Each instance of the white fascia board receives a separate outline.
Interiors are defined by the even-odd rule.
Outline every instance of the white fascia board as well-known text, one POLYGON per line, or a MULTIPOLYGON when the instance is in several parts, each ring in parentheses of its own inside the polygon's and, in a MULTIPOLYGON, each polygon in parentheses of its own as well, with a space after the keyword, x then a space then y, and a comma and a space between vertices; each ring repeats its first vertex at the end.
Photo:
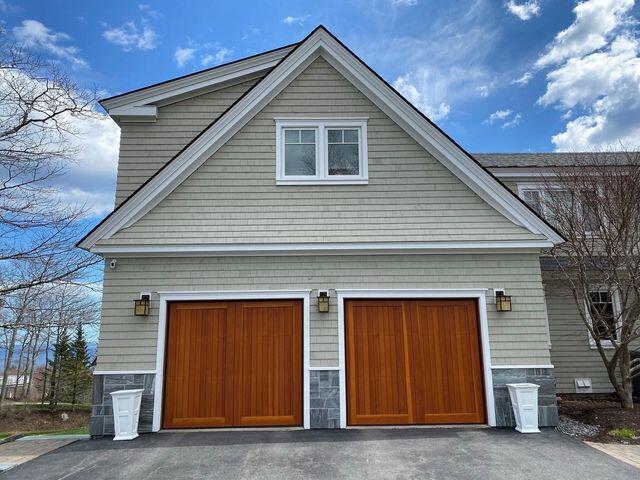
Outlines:
POLYGON ((274 66, 296 46, 291 46, 250 58, 177 79, 109 99, 102 101, 103 107, 112 115, 117 115, 116 111, 124 107, 137 107, 152 104, 165 103, 170 99, 187 95, 194 91, 212 88, 235 81, 240 78, 255 76, 274 67, 274 66))
POLYGON ((131 122, 155 122, 157 119, 157 107, 154 105, 143 105, 141 106, 126 106, 118 107, 108 110, 109 115, 116 121, 131 122))
POLYGON ((318 29, 311 35, 272 70, 251 90, 187 147, 162 170, 84 239, 78 246, 89 250, 99 239, 108 238, 121 229, 131 225, 147 213, 222 146, 320 54, 341 73, 359 88, 422 146, 433 155, 484 200, 516 224, 523 226, 533 233, 545 235, 554 245, 564 241, 550 226, 537 216, 441 132, 401 99, 394 91, 366 67, 324 30, 318 29))
POLYGON ((126 256, 139 257, 143 256, 160 257, 168 255, 175 256, 272 256, 295 255, 377 255, 400 254, 436 254, 493 253, 497 252, 512 253, 539 253, 540 249, 554 246, 550 241, 484 241, 480 242, 396 242, 330 243, 266 244, 213 244, 191 245, 105 245, 91 247, 90 252, 105 256, 126 256))

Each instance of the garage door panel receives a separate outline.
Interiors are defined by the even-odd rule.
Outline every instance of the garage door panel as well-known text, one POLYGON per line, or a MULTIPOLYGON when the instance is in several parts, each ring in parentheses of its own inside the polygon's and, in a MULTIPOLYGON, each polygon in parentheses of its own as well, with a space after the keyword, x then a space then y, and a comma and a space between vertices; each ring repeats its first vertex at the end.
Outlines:
POLYGON ((200 302, 171 304, 169 310, 163 415, 163 428, 180 428, 244 426, 300 425, 302 421, 302 306, 300 301, 249 301, 245 302, 200 302))
POLYGON ((168 329, 167 353, 164 424, 164 428, 183 428, 196 426, 230 426, 233 420, 233 406, 231 401, 232 383, 224 374, 229 368, 231 362, 230 353, 227 348, 233 341, 229 327, 229 304, 216 304, 213 308, 210 304, 195 303, 186 305, 171 304, 168 329))
POLYGON ((238 305, 238 353, 236 376, 238 399, 236 406, 235 422, 239 425, 296 425, 301 423, 302 411, 301 392, 301 375, 295 373, 301 371, 302 345, 301 319, 302 313, 300 304, 269 302, 261 303, 254 302, 238 305))
POLYGON ((346 302, 345 335, 347 354, 347 383, 348 423, 354 425, 464 423, 480 423, 484 420, 480 351, 475 300, 350 300, 346 302))
POLYGON ((351 303, 347 302, 347 311, 346 341, 348 345, 349 355, 346 364, 355 366, 347 369, 349 376, 349 415, 355 423, 363 425, 379 425, 411 422, 412 415, 410 385, 408 380, 407 357, 403 332, 406 322, 402 304, 351 303))

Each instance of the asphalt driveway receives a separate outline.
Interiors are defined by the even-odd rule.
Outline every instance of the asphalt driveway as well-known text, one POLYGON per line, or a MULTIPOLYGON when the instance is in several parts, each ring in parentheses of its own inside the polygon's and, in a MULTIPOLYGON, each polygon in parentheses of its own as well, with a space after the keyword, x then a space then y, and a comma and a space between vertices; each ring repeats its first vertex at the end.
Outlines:
POLYGON ((78 442, 42 456, 7 472, 2 479, 147 479, 209 478, 213 479, 248 478, 292 478, 423 479, 551 479, 555 480, 570 479, 640 479, 640 471, 590 447, 549 429, 540 434, 522 435, 510 430, 484 429, 382 429, 378 430, 270 431, 201 432, 146 434, 131 442, 114 442, 108 438, 78 442))

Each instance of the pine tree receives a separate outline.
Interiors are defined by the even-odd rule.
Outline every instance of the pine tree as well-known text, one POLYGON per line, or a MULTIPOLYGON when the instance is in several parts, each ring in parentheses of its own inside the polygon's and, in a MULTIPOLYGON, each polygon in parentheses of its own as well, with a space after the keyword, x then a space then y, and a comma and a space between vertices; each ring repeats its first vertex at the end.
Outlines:
POLYGON ((68 391, 68 397, 71 404, 75 406, 80 398, 84 398, 91 383, 90 360, 87 344, 82 325, 78 325, 75 337, 70 347, 70 354, 65 366, 65 376, 69 386, 68 391))
POLYGON ((57 340, 54 345, 53 358, 51 361, 51 380, 49 398, 50 409, 55 410, 59 401, 62 397, 65 385, 65 365, 67 365, 70 357, 70 350, 69 337, 66 328, 59 327, 57 334, 57 340))

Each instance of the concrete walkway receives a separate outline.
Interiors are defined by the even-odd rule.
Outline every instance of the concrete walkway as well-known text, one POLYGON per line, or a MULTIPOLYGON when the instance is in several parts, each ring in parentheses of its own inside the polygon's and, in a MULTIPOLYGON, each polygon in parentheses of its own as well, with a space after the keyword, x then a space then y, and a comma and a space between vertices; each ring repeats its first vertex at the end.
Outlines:
POLYGON ((139 480, 188 479, 299 479, 303 478, 326 479, 475 479, 508 480, 528 479, 545 480, 592 479, 639 480, 638 470, 580 442, 547 428, 542 434, 523 435, 511 430, 483 429, 369 429, 355 430, 182 432, 143 435, 130 442, 114 442, 109 438, 81 441, 56 450, 17 467, 4 474, 3 479, 81 479, 94 480, 128 478, 139 480))
POLYGON ((72 443, 81 438, 85 438, 88 436, 81 436, 73 435, 69 436, 63 435, 56 436, 51 435, 47 436, 25 436, 11 442, 0 445, 0 472, 8 470, 45 454, 72 443))
POLYGON ((611 456, 628 464, 640 469, 640 445, 607 444, 586 442, 587 444, 594 448, 606 453, 611 456))

